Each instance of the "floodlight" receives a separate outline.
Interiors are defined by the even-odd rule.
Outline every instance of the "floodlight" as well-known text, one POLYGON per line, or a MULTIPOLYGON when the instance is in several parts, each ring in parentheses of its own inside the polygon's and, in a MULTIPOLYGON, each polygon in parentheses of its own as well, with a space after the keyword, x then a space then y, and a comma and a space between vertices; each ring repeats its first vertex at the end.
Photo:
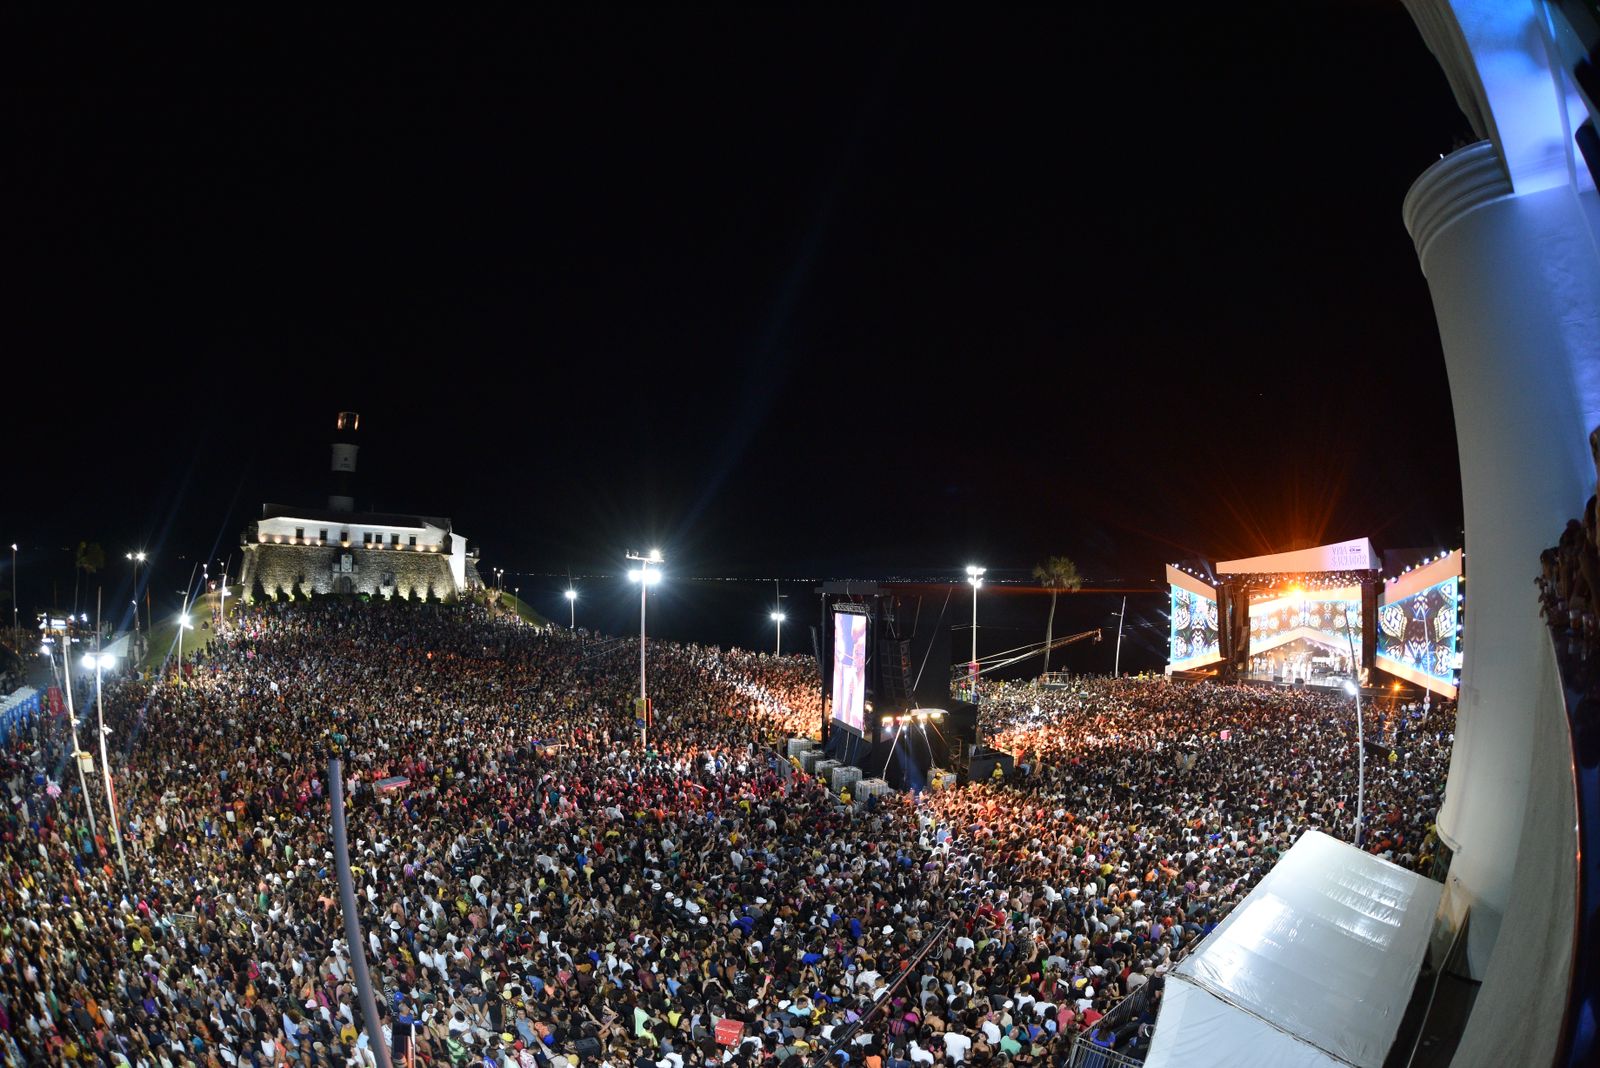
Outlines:
POLYGON ((577 596, 576 590, 569 588, 564 593, 565 598, 570 601, 574 601, 577 596))
POLYGON ((650 549, 649 558, 651 562, 662 562, 663 557, 659 549, 650 549))
POLYGON ((786 617, 784 613, 775 611, 770 614, 770 618, 772 621, 780 623, 785 621, 786 617))
POLYGON ((1346 692, 1352 695, 1357 694, 1357 688, 1354 682, 1347 680, 1343 684, 1346 692))

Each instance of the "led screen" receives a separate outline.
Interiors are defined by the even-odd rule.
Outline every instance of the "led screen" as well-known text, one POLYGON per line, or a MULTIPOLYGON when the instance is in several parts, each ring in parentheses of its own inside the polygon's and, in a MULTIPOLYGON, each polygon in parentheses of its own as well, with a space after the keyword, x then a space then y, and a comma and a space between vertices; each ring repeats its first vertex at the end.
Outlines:
MULTIPOLYGON (((1438 682, 1452 685, 1462 662, 1458 621, 1459 579, 1452 577, 1380 606, 1378 612, 1377 656, 1438 682)), ((1384 665, 1392 671, 1393 665, 1384 665)))
POLYGON ((833 615, 834 629, 832 691, 832 716, 835 721, 861 734, 865 733, 864 713, 868 618, 861 614, 837 612, 833 615))
POLYGON ((1304 639, 1343 655, 1352 648, 1357 656, 1362 646, 1361 604, 1359 587, 1310 592, 1296 592, 1269 600, 1253 602, 1249 610, 1252 653, 1263 652, 1298 639, 1304 639))
POLYGON ((1171 588, 1170 621, 1170 658, 1172 666, 1195 666, 1220 660, 1217 601, 1174 584, 1171 588))

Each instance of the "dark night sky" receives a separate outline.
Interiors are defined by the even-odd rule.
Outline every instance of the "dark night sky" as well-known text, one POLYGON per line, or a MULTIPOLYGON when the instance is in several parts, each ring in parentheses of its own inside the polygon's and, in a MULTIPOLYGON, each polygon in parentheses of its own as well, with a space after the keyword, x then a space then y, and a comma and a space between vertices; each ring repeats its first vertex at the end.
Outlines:
POLYGON ((613 570, 623 548, 659 544, 685 575, 918 575, 978 559, 1005 570, 1067 552, 1095 579, 1152 580, 1165 559, 1252 553, 1369 534, 1383 547, 1459 544, 1461 505, 1453 417, 1430 304, 1399 210, 1410 181, 1467 134, 1442 77, 1398 3, 1165 8, 1143 25, 1065 5, 1034 13, 985 9, 611 14, 447 22, 378 18, 172 24, 21 21, 1 26, 6 282, 0 295, 13 448, 5 536, 24 542, 24 583, 71 578, 69 543, 153 547, 165 562, 226 552, 261 500, 322 500, 334 412, 362 412, 361 505, 451 515, 493 564, 524 572, 613 570))

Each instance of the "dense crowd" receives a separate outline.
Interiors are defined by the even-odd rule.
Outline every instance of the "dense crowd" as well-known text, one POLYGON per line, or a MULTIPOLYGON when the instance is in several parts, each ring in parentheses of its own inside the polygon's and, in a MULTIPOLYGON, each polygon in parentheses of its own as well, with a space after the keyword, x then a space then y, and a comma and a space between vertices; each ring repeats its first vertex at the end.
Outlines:
MULTIPOLYGON (((1344 710, 1334 699, 1147 681, 1088 680, 1062 692, 1006 687, 985 694, 987 728, 1023 758, 1012 780, 848 806, 777 756, 783 736, 814 731, 820 710, 815 662, 656 641, 648 647, 654 721, 647 739, 635 714, 638 644, 535 628, 470 607, 332 603, 248 607, 226 625, 185 681, 115 682, 106 702, 130 885, 124 884, 102 797, 91 834, 60 721, 49 721, 5 755, 9 803, 0 823, 0 1056, 15 1064, 369 1066, 375 1063, 356 995, 333 859, 325 778, 330 754, 342 758, 359 916, 380 1004, 378 1022, 398 1064, 621 1068, 796 1065, 824 1055, 873 1068, 1061 1064, 1074 1036, 1135 1049, 1155 1004, 1113 1029, 1101 1019, 1117 999, 1160 979, 1308 826, 1347 829, 1353 792, 1344 710)), ((1396 755, 1368 763, 1368 847, 1421 867, 1448 753, 1449 709, 1401 710, 1370 727, 1396 755)))

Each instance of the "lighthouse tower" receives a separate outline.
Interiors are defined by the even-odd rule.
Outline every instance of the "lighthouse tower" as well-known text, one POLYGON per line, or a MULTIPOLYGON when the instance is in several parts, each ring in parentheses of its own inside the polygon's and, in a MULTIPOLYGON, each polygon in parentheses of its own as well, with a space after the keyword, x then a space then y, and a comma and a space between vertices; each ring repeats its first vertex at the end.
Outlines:
POLYGON ((342 512, 354 512, 354 499, 351 488, 356 469, 359 446, 355 440, 359 425, 359 413, 343 411, 338 414, 336 426, 336 438, 331 447, 331 470, 334 476, 334 492, 328 497, 328 506, 331 511, 342 512))

